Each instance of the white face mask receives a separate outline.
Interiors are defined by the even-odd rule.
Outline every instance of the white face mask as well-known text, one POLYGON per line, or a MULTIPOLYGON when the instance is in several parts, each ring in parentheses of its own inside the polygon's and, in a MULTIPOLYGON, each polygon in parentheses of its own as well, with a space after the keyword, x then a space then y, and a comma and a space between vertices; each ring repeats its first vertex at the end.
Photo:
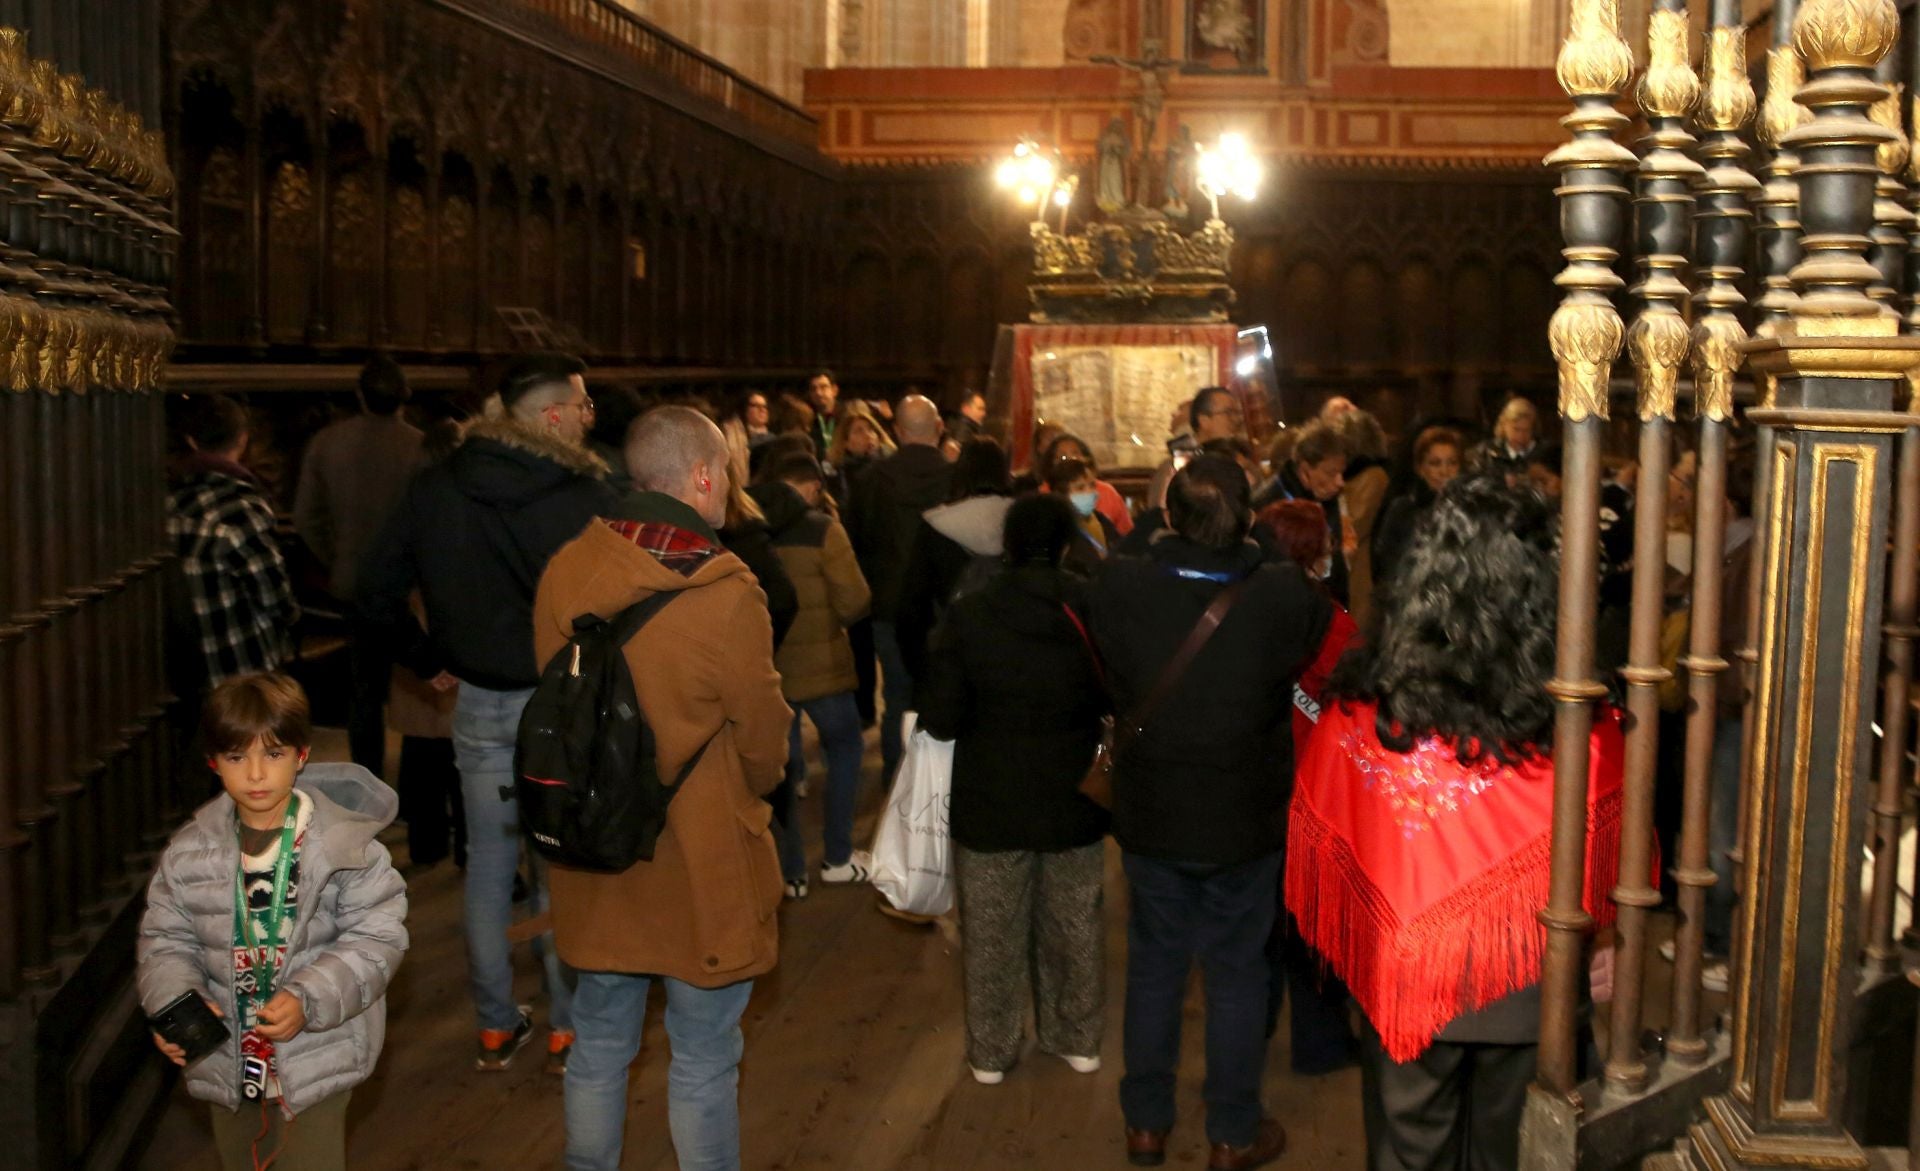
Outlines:
POLYGON ((1083 518, 1092 516, 1096 508, 1098 496, 1097 491, 1093 490, 1074 491, 1069 496, 1076 510, 1083 518))

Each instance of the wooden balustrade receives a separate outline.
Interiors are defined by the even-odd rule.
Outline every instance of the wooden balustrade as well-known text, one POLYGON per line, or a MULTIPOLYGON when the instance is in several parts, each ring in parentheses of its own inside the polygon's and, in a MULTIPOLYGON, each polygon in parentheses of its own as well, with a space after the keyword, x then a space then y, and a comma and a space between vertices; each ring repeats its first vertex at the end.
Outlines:
POLYGON ((541 14, 569 35, 586 43, 618 52, 653 75, 668 78, 686 90, 737 115, 753 125, 809 148, 819 141, 817 119, 710 56, 653 25, 610 0, 514 0, 518 4, 541 14))

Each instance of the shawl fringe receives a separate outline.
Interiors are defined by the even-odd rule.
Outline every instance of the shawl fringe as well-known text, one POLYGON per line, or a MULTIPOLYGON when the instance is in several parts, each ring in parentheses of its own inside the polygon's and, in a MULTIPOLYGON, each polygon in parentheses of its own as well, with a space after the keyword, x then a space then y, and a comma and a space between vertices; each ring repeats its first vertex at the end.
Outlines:
MULTIPOLYGON (((1286 901, 1304 936, 1346 984, 1380 1035, 1386 1052, 1396 1063, 1417 1059, 1451 1021, 1539 982, 1546 932, 1536 916, 1547 905, 1550 882, 1551 830, 1403 924, 1358 864, 1351 847, 1301 794, 1296 793, 1286 863, 1286 901)), ((1596 872, 1594 860, 1619 856, 1621 797, 1618 789, 1589 801, 1584 903, 1599 928, 1612 923, 1615 909, 1608 896, 1618 875, 1596 872)))

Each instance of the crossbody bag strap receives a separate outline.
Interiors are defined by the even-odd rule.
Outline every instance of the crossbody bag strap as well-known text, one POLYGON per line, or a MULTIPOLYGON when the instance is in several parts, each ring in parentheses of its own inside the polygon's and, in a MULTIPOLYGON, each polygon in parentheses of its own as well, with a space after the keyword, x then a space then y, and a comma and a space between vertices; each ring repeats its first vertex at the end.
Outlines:
POLYGON ((1062 603, 1061 608, 1076 630, 1087 651, 1097 679, 1103 691, 1110 693, 1103 662, 1083 621, 1070 605, 1062 603))
POLYGON ((1216 596, 1163 669, 1150 692, 1115 729, 1117 745, 1126 743, 1139 734, 1144 725, 1172 691, 1202 648, 1206 645, 1242 593, 1245 578, 1228 585, 1216 596))

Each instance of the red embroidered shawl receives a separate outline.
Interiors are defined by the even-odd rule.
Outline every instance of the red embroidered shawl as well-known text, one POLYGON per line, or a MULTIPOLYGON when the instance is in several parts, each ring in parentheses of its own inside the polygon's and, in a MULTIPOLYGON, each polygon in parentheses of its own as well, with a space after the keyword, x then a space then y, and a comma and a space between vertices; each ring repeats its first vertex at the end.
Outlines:
MULTIPOLYGON (((1548 897, 1553 768, 1545 757, 1508 767, 1491 758, 1462 765, 1450 749, 1433 740, 1421 741, 1408 753, 1395 753, 1378 742, 1374 704, 1329 703, 1298 765, 1286 864, 1286 901, 1304 934, 1351 990, 1396 1062, 1417 1058, 1449 1022, 1539 981, 1546 932, 1536 919, 1548 897)), ((1602 708, 1591 740, 1586 907, 1603 926, 1614 916, 1608 894, 1617 877, 1623 751, 1619 712, 1602 708)))

